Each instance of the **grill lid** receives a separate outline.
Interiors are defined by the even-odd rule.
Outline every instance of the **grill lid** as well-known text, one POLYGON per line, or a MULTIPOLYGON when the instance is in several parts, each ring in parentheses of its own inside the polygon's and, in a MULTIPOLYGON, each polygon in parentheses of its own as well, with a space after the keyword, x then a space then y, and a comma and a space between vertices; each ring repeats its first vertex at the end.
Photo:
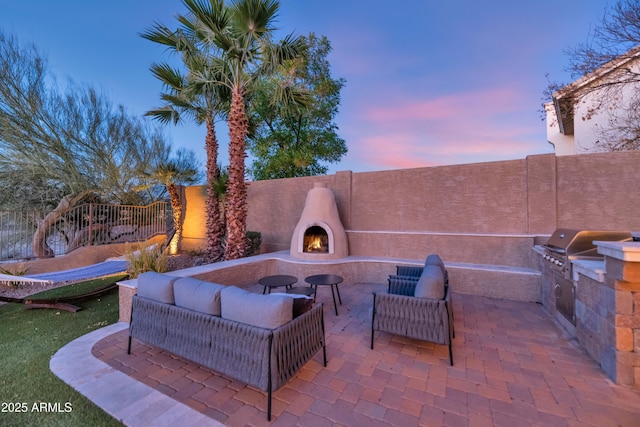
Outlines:
POLYGON ((604 231, 582 230, 560 228, 555 230, 544 246, 547 250, 566 257, 592 252, 596 253, 597 249, 592 241, 621 241, 630 239, 632 237, 630 232, 620 231, 604 231))

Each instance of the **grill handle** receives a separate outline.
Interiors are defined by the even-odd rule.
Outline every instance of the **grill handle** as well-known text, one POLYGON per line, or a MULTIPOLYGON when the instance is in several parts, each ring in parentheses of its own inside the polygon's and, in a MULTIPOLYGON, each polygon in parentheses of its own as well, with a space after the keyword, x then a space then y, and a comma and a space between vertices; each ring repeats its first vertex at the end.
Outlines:
POLYGON ((556 284, 554 288, 554 295, 558 298, 560 298, 562 295, 562 290, 559 284, 556 284))
POLYGON ((553 245, 545 244, 547 245, 543 245, 543 247, 552 252, 563 255, 566 255, 566 249, 553 245))

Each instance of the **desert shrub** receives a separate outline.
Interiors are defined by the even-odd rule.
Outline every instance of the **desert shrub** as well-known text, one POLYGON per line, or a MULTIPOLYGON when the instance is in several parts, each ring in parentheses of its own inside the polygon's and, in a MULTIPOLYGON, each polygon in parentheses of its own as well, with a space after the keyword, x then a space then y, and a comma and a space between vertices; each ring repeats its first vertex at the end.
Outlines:
POLYGON ((134 251, 131 245, 127 244, 125 248, 125 257, 128 262, 128 267, 127 271, 130 278, 135 278, 142 273, 149 271, 153 271, 161 273, 168 271, 168 256, 162 244, 149 245, 147 242, 139 245, 138 249, 134 251))
POLYGON ((247 231, 246 233, 247 247, 246 256, 251 256, 260 254, 260 249, 262 240, 260 232, 254 231, 247 231))
MULTIPOLYGON (((0 266, 0 274, 12 275, 15 276, 24 276, 28 271, 29 267, 24 265, 22 262, 17 264, 13 264, 0 266)), ((14 288, 18 288, 21 282, 19 281, 10 281, 8 284, 14 288)))

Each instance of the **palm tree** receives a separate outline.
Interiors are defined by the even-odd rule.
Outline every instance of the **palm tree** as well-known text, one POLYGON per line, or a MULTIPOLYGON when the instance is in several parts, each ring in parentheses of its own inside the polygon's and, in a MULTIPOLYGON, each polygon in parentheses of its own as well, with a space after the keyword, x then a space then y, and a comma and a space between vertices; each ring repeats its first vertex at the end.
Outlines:
MULTIPOLYGON (((166 46, 175 53, 180 54, 182 60, 187 69, 186 75, 166 64, 152 64, 151 72, 162 82, 167 91, 160 98, 166 103, 160 108, 150 111, 146 114, 164 123, 179 123, 186 117, 206 126, 206 135, 205 139, 207 195, 206 205, 207 213, 206 227, 207 233, 207 255, 211 261, 217 261, 223 258, 223 242, 224 226, 215 185, 220 179, 220 171, 217 160, 218 154, 218 142, 215 130, 215 119, 223 114, 227 109, 228 97, 223 86, 216 83, 220 78, 210 75, 211 70, 208 66, 208 57, 211 53, 196 46, 194 32, 198 24, 183 15, 177 18, 182 24, 180 29, 174 32, 158 23, 153 29, 142 34, 144 38, 166 46)), ((210 16, 218 16, 222 10, 222 2, 210 2, 210 8, 196 0, 183 0, 189 10, 197 10, 210 16)))
POLYGON ((226 217, 225 210, 225 199, 227 190, 228 180, 228 172, 227 168, 221 165, 217 165, 220 172, 218 179, 212 182, 211 186, 217 197, 222 218, 224 219, 226 217))
MULTIPOLYGON (((214 74, 220 78, 219 84, 225 86, 231 93, 231 102, 227 119, 230 136, 226 218, 226 238, 225 259, 229 260, 244 257, 246 249, 247 189, 245 178, 246 137, 248 132, 248 119, 245 109, 246 97, 251 93, 251 85, 259 77, 273 72, 286 61, 298 57, 305 52, 305 44, 301 38, 291 35, 276 44, 272 43, 272 36, 275 30, 273 24, 279 10, 279 2, 274 0, 240 0, 233 2, 229 7, 216 10, 219 14, 214 17, 205 13, 199 13, 203 8, 190 9, 196 21, 206 24, 195 27, 197 36, 202 43, 209 46, 214 45, 218 53, 210 59, 214 74)), ((291 93, 284 88, 280 95, 284 96, 291 93)), ((222 1, 209 0, 220 5, 222 1)), ((199 0, 189 0, 197 4, 199 0)))
POLYGON ((197 168, 195 160, 192 156, 192 152, 187 152, 179 149, 174 159, 163 160, 151 170, 143 171, 150 181, 149 186, 155 181, 163 185, 166 189, 169 195, 173 218, 175 232, 169 244, 171 254, 175 254, 179 252, 179 247, 182 235, 183 215, 183 201, 180 193, 179 186, 192 184, 200 180, 201 175, 197 168))

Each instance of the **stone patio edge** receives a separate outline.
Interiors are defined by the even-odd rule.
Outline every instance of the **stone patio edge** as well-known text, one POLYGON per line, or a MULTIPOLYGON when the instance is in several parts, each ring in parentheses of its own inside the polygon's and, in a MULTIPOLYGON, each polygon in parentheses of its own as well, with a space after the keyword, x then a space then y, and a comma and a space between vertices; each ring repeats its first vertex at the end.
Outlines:
POLYGON ((93 331, 70 342, 56 352, 50 360, 50 369, 58 377, 110 415, 125 425, 131 427, 152 425, 156 426, 173 425, 179 421, 181 427, 206 425, 224 427, 224 425, 204 415, 109 366, 92 355, 92 347, 103 338, 127 328, 128 323, 119 322, 103 328, 93 331), (155 407, 154 411, 149 411, 149 407, 155 407))

